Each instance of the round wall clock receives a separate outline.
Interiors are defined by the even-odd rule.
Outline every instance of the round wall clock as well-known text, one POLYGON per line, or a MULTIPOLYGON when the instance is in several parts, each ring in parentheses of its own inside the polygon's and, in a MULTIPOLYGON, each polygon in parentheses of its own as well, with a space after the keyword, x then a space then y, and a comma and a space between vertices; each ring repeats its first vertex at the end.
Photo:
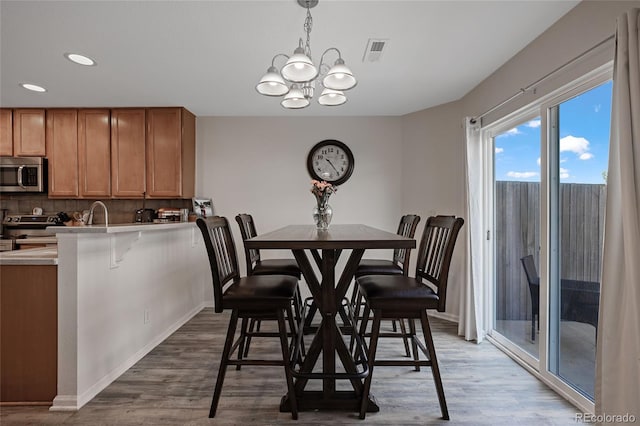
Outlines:
POLYGON ((320 181, 325 181, 334 185, 339 185, 347 181, 353 172, 354 166, 354 158, 353 154, 346 144, 336 140, 325 140, 314 145, 309 152, 307 159, 307 168, 309 173, 312 178, 320 181))

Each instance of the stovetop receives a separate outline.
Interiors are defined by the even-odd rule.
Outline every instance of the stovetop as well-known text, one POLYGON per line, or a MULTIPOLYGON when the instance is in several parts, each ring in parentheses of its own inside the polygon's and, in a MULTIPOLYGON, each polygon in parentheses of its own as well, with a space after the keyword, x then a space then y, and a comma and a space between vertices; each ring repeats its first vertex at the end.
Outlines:
POLYGON ((31 215, 11 214, 4 217, 2 223, 5 228, 15 227, 24 228, 30 228, 34 229, 43 228, 50 226, 61 225, 58 215, 31 215))

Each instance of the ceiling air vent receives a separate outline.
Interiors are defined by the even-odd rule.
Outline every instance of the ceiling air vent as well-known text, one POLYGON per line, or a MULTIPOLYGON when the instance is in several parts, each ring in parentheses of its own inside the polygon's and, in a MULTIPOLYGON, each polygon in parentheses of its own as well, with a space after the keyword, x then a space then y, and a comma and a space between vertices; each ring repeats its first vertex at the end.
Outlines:
POLYGON ((376 62, 380 61, 382 55, 385 47, 388 42, 388 39, 369 39, 367 45, 363 59, 363 62, 376 62))

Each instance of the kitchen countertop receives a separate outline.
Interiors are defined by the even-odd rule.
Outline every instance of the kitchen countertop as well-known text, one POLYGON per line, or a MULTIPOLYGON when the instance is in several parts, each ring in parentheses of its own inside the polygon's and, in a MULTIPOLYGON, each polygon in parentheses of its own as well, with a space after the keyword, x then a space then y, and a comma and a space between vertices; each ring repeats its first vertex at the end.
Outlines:
MULTIPOLYGON (((102 225, 80 226, 56 226, 46 227, 49 232, 57 234, 112 234, 133 232, 167 231, 171 230, 196 227, 195 222, 171 222, 167 223, 143 223, 115 224, 107 226, 102 225)), ((0 252, 0 265, 58 265, 58 255, 57 246, 44 247, 0 252)))
POLYGON ((53 246, 54 247, 47 247, 0 252, 0 265, 58 265, 58 258, 57 247, 53 246))
POLYGON ((195 222, 170 222, 166 223, 135 223, 115 224, 106 226, 102 224, 82 226, 56 226, 46 227, 47 231, 58 234, 79 234, 83 233, 98 234, 108 234, 129 232, 148 231, 161 231, 192 227, 196 226, 195 222))
POLYGON ((40 244, 56 244, 57 240, 55 236, 51 236, 47 237, 39 237, 19 238, 14 241, 17 245, 40 244))

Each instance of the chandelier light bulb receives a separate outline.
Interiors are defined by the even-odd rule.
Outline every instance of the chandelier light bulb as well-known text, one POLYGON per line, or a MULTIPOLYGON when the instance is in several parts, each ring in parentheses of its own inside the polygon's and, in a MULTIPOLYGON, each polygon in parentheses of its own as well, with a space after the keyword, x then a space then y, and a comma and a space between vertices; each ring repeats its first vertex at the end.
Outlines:
POLYGON ((322 93, 318 99, 318 103, 325 106, 336 106, 344 104, 347 100, 347 99, 343 92, 325 88, 322 93))
POLYGON ((284 79, 293 82, 300 83, 312 80, 317 76, 317 70, 309 57, 305 53, 303 47, 299 47, 295 49, 294 53, 287 61, 281 72, 284 79))
POLYGON ((341 58, 338 58, 323 80, 323 85, 328 88, 336 90, 347 90, 353 88, 357 83, 357 82, 350 69, 346 66, 341 58))
POLYGON ((304 95, 301 89, 297 87, 292 87, 284 98, 281 104, 284 107, 290 109, 298 109, 307 107, 310 103, 308 99, 304 95))
POLYGON ((281 96, 289 92, 289 88, 275 67, 271 65, 256 87, 256 90, 261 94, 268 96, 281 96))

